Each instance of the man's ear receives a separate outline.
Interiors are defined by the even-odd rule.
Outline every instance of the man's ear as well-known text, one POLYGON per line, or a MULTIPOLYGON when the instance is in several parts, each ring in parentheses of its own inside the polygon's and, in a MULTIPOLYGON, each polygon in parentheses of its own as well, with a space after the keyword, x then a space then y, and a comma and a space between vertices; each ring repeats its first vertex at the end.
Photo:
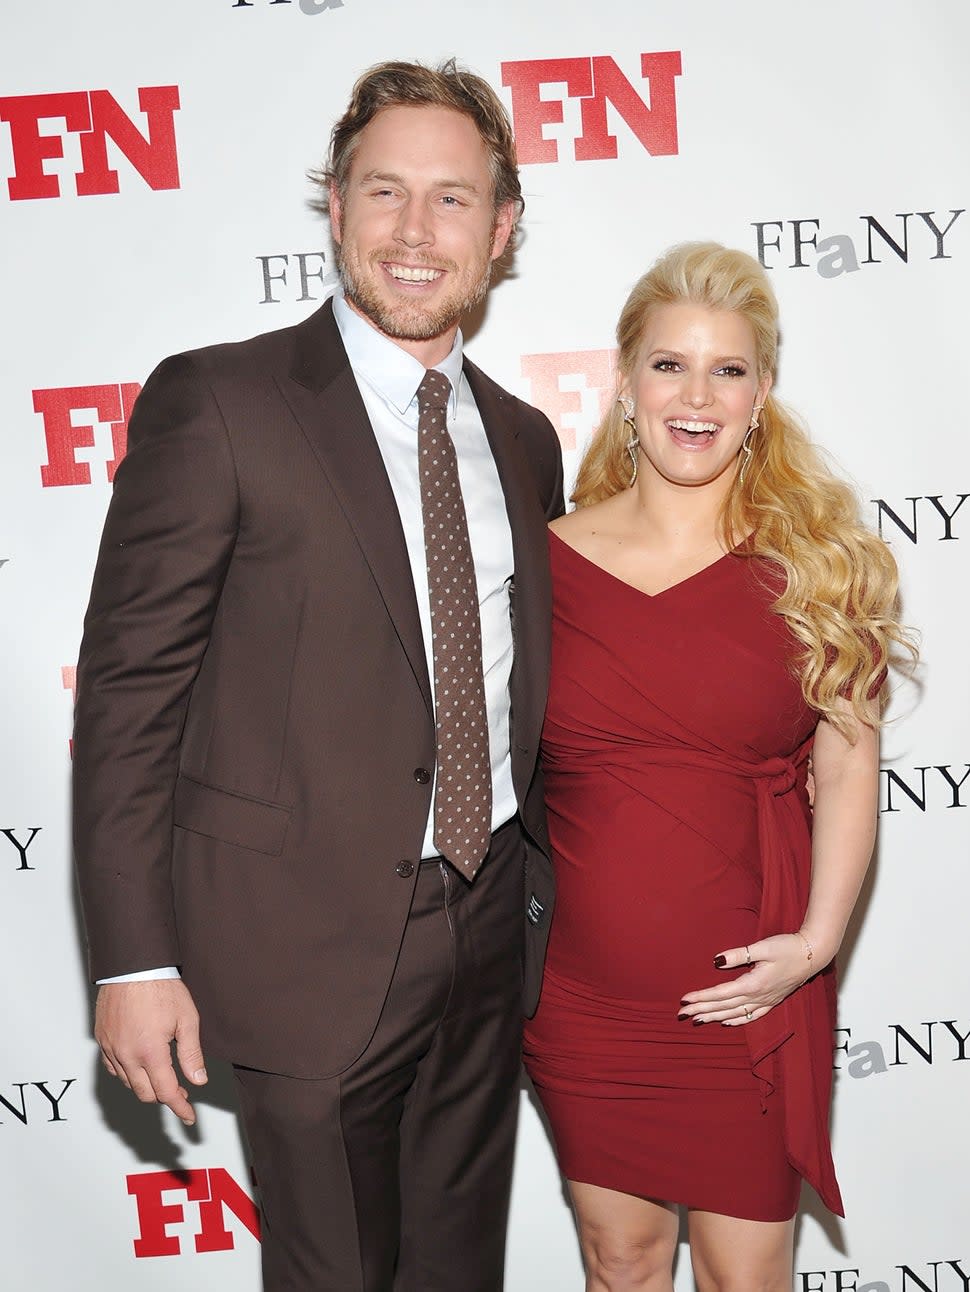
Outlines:
POLYGON ((513 231, 515 222, 515 208, 512 200, 502 204, 496 212, 492 244, 491 259, 495 260, 502 255, 508 243, 513 231))
POLYGON ((332 237, 335 243, 339 245, 342 239, 342 202, 335 184, 331 183, 329 189, 328 203, 332 237))

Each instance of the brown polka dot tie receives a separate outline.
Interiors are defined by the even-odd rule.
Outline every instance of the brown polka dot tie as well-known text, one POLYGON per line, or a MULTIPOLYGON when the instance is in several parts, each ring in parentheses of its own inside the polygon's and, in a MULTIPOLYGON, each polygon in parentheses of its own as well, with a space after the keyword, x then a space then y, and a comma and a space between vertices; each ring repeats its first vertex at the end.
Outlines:
POLYGON ((434 807, 434 841, 441 854, 470 881, 486 855, 490 841, 492 790, 477 587, 455 449, 445 421, 451 384, 445 374, 429 369, 418 388, 419 417, 418 432, 420 485, 431 612, 435 702, 437 774, 434 807))

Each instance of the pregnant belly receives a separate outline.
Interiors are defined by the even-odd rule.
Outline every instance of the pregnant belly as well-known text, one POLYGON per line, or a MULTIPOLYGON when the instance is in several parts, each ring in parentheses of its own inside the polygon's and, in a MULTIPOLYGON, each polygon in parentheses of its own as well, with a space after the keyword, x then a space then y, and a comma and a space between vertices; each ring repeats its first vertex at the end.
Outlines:
POLYGON ((548 952, 549 967, 559 976, 599 993, 666 1008, 675 1007, 684 992, 720 981, 722 975, 713 967, 713 957, 724 949, 749 943, 756 935, 760 894, 755 804, 743 805, 749 820, 739 835, 737 819, 732 821, 732 856, 725 855, 718 843, 698 833, 671 811, 607 778, 596 778, 595 784, 572 783, 567 794, 549 793, 549 821, 558 898, 548 952), (738 838, 749 842, 739 858, 738 838))

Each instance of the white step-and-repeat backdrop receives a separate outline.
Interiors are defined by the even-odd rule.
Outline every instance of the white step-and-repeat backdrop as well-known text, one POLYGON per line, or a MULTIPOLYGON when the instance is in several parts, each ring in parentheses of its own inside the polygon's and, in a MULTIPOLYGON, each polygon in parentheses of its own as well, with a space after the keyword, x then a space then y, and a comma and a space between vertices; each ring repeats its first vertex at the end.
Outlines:
MULTIPOLYGON (((201 1098, 198 1132, 134 1100, 101 1072, 93 1045, 70 864, 68 790, 74 661, 100 528, 138 385, 165 353, 283 326, 304 317, 334 286, 328 230, 309 210, 305 169, 318 163, 356 73, 381 58, 459 58, 496 85, 514 118, 528 208, 513 271, 498 284, 468 350, 488 372, 547 412, 560 430, 569 476, 610 392, 614 319, 632 282, 664 247, 686 238, 715 238, 762 256, 780 298, 785 329, 780 389, 852 478, 903 568, 906 616, 924 635, 920 683, 898 688, 884 746, 878 856, 846 949, 836 1050, 835 1147, 849 1218, 838 1223, 807 1197, 797 1236, 797 1292, 966 1292, 970 1285, 970 982, 966 938, 970 875, 970 673, 967 656, 970 531, 970 272, 970 12, 964 0, 820 0, 812 3, 615 0, 458 5, 451 0, 48 0, 4 8, 0 46, 0 211, 3 315, 0 504, 3 712, 0 746, 0 967, 4 999, 0 1065, 0 1283, 11 1292, 257 1289, 257 1216, 224 1071, 201 1098)), ((525 1090, 507 1269, 510 1292, 582 1288, 578 1250, 547 1137, 525 1090)), ((693 1288, 683 1248, 677 1292, 693 1288)))

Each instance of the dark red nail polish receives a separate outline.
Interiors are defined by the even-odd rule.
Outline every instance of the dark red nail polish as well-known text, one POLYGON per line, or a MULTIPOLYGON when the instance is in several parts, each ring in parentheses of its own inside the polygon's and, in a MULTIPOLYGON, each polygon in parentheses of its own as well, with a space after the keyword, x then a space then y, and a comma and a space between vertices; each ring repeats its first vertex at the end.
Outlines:
POLYGON ((693 1018, 693 1025, 702 1025, 705 1021, 701 1018, 693 1018))
POLYGON ((726 957, 723 955, 714 956, 714 965, 718 968, 725 968, 727 965, 726 957))
POLYGON ((687 1019, 691 1016, 685 1013, 679 1013, 677 1016, 678 1020, 682 1021, 687 1019))

